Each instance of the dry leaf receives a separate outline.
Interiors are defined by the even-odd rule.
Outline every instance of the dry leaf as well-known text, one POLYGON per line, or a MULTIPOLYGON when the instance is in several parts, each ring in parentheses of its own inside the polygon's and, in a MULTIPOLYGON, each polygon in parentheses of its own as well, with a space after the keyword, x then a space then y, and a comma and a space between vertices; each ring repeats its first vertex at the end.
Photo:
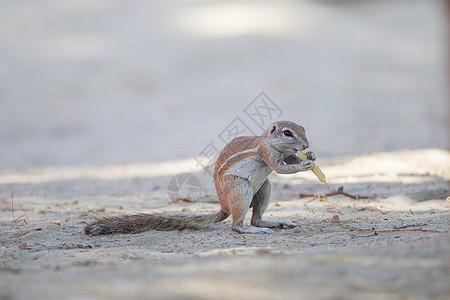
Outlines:
POLYGON ((49 221, 48 224, 55 224, 59 226, 63 225, 62 224, 62 221, 49 221))

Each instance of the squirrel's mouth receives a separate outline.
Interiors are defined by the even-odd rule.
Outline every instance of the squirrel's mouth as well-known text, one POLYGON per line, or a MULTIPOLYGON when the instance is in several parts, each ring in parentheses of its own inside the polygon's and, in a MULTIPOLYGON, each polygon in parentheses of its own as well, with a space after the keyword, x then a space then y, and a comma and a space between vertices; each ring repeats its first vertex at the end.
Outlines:
POLYGON ((301 146, 300 149, 294 148, 291 149, 295 152, 302 151, 304 151, 306 148, 304 146, 301 146))

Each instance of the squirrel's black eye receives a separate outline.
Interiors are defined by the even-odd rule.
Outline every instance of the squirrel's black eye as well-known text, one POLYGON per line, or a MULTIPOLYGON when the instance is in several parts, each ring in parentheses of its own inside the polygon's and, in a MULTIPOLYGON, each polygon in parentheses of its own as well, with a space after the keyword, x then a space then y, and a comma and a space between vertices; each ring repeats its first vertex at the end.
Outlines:
POLYGON ((284 135, 289 137, 293 137, 293 135, 291 131, 290 130, 287 130, 283 131, 284 135))

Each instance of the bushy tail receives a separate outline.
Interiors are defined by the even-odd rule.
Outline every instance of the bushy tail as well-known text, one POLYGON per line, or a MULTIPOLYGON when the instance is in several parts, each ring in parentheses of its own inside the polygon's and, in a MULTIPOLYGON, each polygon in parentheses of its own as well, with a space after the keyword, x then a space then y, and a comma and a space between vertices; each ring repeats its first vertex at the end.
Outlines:
POLYGON ((199 215, 167 214, 158 213, 125 215, 109 217, 105 217, 98 220, 85 226, 84 230, 83 230, 86 235, 97 235, 117 233, 138 233, 150 230, 154 230, 165 231, 190 229, 199 230, 204 229, 210 226, 215 222, 221 221, 226 217, 221 211, 216 214, 199 215))

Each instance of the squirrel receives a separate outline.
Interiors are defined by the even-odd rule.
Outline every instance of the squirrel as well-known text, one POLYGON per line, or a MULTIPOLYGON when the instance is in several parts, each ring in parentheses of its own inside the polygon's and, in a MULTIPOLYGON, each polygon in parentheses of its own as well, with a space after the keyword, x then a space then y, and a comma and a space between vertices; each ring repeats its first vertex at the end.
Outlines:
POLYGON ((296 151, 303 151, 309 147, 304 128, 298 124, 288 121, 279 121, 271 124, 261 136, 244 136, 235 138, 226 144, 216 160, 214 171, 214 182, 220 205, 219 213, 200 215, 168 214, 160 213, 139 214, 105 217, 86 225, 83 231, 87 235, 95 235, 115 233, 137 233, 149 230, 180 230, 189 229, 200 230, 208 227, 215 223, 225 220, 228 216, 232 215, 232 230, 241 233, 272 233, 272 228, 292 228, 296 225, 289 221, 263 221, 262 216, 270 203, 272 185, 268 177, 272 170, 279 174, 290 174, 310 170, 316 155, 311 151, 307 151, 307 160, 302 160, 297 156, 296 151), (253 208, 251 220, 251 226, 244 226, 244 218, 250 208, 253 208))

